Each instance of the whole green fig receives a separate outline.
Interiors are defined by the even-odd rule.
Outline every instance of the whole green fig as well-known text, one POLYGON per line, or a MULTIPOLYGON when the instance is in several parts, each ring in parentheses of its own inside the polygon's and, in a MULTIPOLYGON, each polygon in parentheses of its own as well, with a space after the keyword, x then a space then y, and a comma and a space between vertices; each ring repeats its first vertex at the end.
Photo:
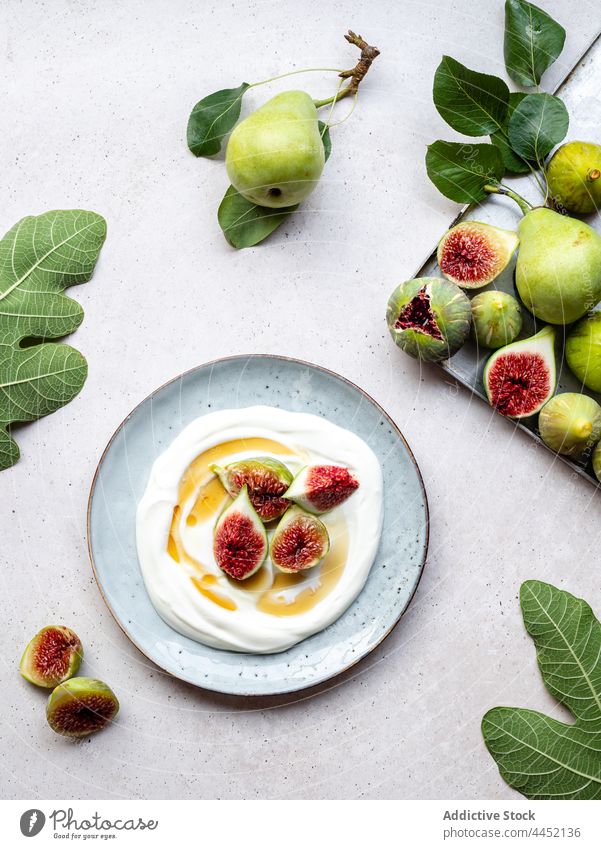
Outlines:
POLYGON ((555 204, 571 213, 583 214, 595 212, 601 205, 601 146, 593 143, 574 141, 562 145, 555 153, 547 165, 547 180, 550 192, 555 204))
POLYGON ((570 369, 583 385, 596 392, 601 392, 601 312, 597 312, 592 315, 579 321, 567 337, 565 345, 565 353, 567 362, 570 369))
POLYGON ((546 208, 538 207, 526 213, 519 226, 520 246, 516 268, 516 287, 525 306, 536 316, 547 323, 563 325, 576 321, 601 300, 601 236, 585 223, 546 208))
POLYGON ((544 442, 553 450, 565 455, 578 457, 598 442, 601 437, 601 406, 593 399, 588 396, 577 393, 562 393, 553 397, 542 409, 539 418, 539 431, 544 442))
POLYGON ((495 349, 507 345, 516 339, 522 329, 522 317, 519 304, 513 296, 503 291, 491 290, 480 293, 471 300, 474 334, 479 345, 486 348, 495 349))
POLYGON ((292 206, 304 200, 315 188, 323 170, 325 159, 324 148, 318 125, 317 110, 311 97, 303 91, 287 91, 275 96, 236 126, 231 134, 226 151, 226 166, 229 179, 238 192, 251 202, 264 207, 279 208, 292 206))

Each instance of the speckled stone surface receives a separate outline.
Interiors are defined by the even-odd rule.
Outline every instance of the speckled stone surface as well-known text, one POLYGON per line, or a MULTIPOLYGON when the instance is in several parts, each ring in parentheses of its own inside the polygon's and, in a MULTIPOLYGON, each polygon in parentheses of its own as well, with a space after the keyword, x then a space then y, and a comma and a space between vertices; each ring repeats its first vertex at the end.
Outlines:
MULTIPOLYGON (((413 274, 457 210, 428 183, 423 166, 424 145, 438 137, 453 138, 431 103, 431 79, 443 51, 478 69, 502 74, 502 3, 371 2, 345 12, 334 0, 306 0, 295 23, 295 4, 269 1, 222 4, 202 2, 41 2, 8 0, 0 7, 1 52, 3 231, 25 214, 81 205, 105 214, 110 232, 93 281, 72 292, 86 310, 85 322, 71 340, 88 358, 91 373, 82 394, 62 411, 17 433, 23 456, 17 467, 0 474, 1 521, 2 792, 6 797, 511 798, 480 738, 480 718, 494 704, 517 704, 561 715, 541 684, 531 642, 523 631, 517 599, 520 582, 528 577, 546 579, 589 599, 599 613, 599 499, 592 488, 469 395, 447 382, 436 368, 421 368, 391 344, 384 322, 385 302, 394 285, 413 274), (387 409, 407 437, 424 474, 431 508, 431 553, 419 590, 401 624, 376 652, 340 679, 299 696, 252 700, 213 695, 169 678, 145 660, 121 633, 101 599, 88 562, 85 535, 86 498, 99 455, 114 429, 136 403, 173 375, 214 357, 247 352, 279 353, 318 362, 353 379, 387 409), (221 87, 261 79, 294 67, 351 66, 356 58, 341 36, 350 25, 382 49, 351 120, 332 131, 333 151, 319 188, 296 216, 263 246, 236 254, 224 242, 214 214, 228 182, 221 163, 195 160, 184 146, 187 116, 196 99, 221 87), (54 620, 74 627, 86 645, 83 673, 106 679, 123 704, 115 727, 78 744, 55 736, 44 722, 45 695, 20 679, 16 669, 23 646, 40 627, 54 620)), ((550 86, 583 51, 596 4, 545 0, 545 7, 570 27, 565 52, 549 77, 550 86)), ((324 73, 293 80, 319 98, 332 93, 335 82, 324 73)), ((282 84, 249 93, 248 106, 256 105, 282 84)))

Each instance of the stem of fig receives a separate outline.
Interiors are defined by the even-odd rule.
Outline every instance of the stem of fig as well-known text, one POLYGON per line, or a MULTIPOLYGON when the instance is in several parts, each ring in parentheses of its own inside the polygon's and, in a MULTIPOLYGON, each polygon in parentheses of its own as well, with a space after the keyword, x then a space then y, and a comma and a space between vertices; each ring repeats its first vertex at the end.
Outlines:
POLYGON ((484 189, 487 193, 504 195, 509 197, 517 203, 524 215, 525 215, 534 208, 526 199, 510 188, 499 183, 494 185, 490 184, 485 185, 484 189))
POLYGON ((361 51, 361 56, 355 67, 349 70, 340 72, 339 75, 343 80, 348 79, 349 83, 342 91, 338 91, 334 96, 321 100, 314 100, 316 108, 335 103, 348 96, 355 95, 360 84, 366 75, 373 61, 379 55, 380 51, 375 47, 368 44, 360 35, 356 35, 353 31, 349 30, 344 37, 349 43, 358 47, 361 51))
POLYGON ((597 180, 601 175, 601 171, 598 169, 592 169, 588 171, 587 176, 587 180, 591 182, 593 182, 597 180))

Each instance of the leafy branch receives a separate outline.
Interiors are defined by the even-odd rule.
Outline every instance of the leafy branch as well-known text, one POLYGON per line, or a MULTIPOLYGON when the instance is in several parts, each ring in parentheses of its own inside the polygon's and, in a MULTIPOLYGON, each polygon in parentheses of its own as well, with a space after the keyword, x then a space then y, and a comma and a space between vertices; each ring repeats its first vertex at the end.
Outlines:
MULTIPOLYGON (((531 173, 547 201, 548 192, 545 177, 545 158, 567 134, 569 119, 565 106, 559 98, 539 91, 533 93, 511 92, 504 81, 498 77, 471 70, 449 56, 444 56, 435 74, 433 92, 434 103, 441 116, 455 130, 469 136, 490 136, 490 144, 477 145, 475 154, 466 158, 465 151, 468 145, 438 141, 429 147, 426 156, 426 167, 430 179, 445 196, 460 203, 471 203, 484 199, 487 193, 496 190, 506 173, 531 173), (444 160, 440 155, 440 145, 446 145, 444 160), (475 167, 480 170, 480 180, 475 177, 475 167)), ((538 86, 544 72, 560 54, 565 40, 565 30, 542 10, 525 0, 506 0, 504 53, 507 72, 513 80, 524 86, 538 86)))

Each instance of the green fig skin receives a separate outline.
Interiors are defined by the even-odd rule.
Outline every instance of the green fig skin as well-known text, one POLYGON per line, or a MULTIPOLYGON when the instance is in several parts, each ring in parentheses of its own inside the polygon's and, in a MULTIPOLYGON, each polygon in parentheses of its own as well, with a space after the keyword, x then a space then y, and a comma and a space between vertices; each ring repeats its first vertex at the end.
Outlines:
POLYGON ((542 409, 539 418, 539 430, 544 443, 553 450, 567 456, 579 457, 601 439, 601 406, 593 399, 588 396, 577 393, 560 393, 552 398, 542 409))
POLYGON ((502 291, 490 290, 479 294, 471 300, 474 335, 479 345, 486 348, 495 349, 509 344, 515 340, 521 331, 523 320, 519 304, 515 298, 509 294, 502 291))
POLYGON ((325 163, 324 147, 319 130, 316 106, 311 97, 303 91, 288 91, 277 95, 237 125, 231 134, 226 151, 226 169, 232 185, 248 200, 263 207, 280 208, 295 205, 306 199, 317 185, 325 163))
POLYGON ((119 702, 111 688, 102 681, 85 677, 79 677, 68 680, 57 686, 49 697, 46 710, 47 721, 54 732, 69 737, 84 737, 101 730, 114 719, 119 710, 119 702))
POLYGON ((588 214, 597 211, 601 206, 601 146, 593 143, 574 141, 562 145, 552 157, 547 166, 547 181, 553 202, 559 207, 576 214, 588 214))
POLYGON ((592 459, 593 469, 596 477, 601 483, 601 443, 598 443, 594 451, 592 459))
POLYGON ((566 360, 570 369, 583 385, 595 392, 601 392, 601 312, 597 312, 591 316, 583 319, 577 323, 566 339, 565 348, 566 360))
POLYGON ((516 286, 523 303, 536 317, 550 324, 563 325, 576 321, 601 300, 601 236, 585 223, 541 206, 528 212, 519 224, 520 247, 516 268, 516 286))
POLYGON ((436 277, 425 277, 407 281, 397 287, 389 298, 386 317, 389 330, 395 344, 411 356, 423 361, 436 362, 449 358, 464 344, 469 334, 471 322, 471 307, 469 299, 461 289, 450 281, 436 277), (420 329, 419 321, 414 327, 400 327, 399 322, 404 310, 413 302, 418 302, 422 301, 423 315, 429 314, 436 324, 435 335, 420 329))

